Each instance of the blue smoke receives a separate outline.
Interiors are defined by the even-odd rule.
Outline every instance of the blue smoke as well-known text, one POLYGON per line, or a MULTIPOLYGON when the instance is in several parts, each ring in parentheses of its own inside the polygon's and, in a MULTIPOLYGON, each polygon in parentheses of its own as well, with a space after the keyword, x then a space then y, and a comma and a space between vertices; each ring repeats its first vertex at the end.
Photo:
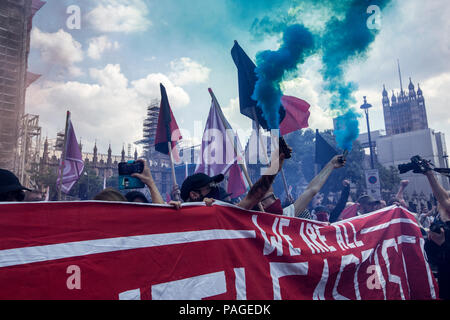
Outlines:
POLYGON ((280 84, 285 74, 297 70, 298 65, 304 63, 306 57, 312 53, 314 46, 313 34, 302 25, 295 24, 290 26, 285 30, 282 43, 278 51, 273 51, 267 50, 258 53, 256 58, 257 66, 255 71, 258 78, 252 98, 256 101, 259 108, 261 108, 264 117, 268 124, 269 129, 278 129, 280 121, 279 116, 279 109, 281 105, 281 101, 282 93, 280 84))
MULTIPOLYGON (((299 46, 304 45, 305 49, 297 63, 303 63, 308 54, 312 54, 314 44, 321 55, 323 66, 321 73, 325 83, 324 90, 331 93, 330 110, 337 119, 335 134, 339 148, 351 150, 353 142, 359 135, 358 119, 362 116, 359 112, 350 106, 356 103, 353 93, 358 89, 356 83, 344 81, 346 64, 354 60, 366 58, 371 43, 375 40, 378 30, 368 28, 367 23, 369 16, 366 9, 371 5, 376 5, 382 10, 389 4, 391 0, 350 0, 338 1, 324 0, 319 2, 311 0, 298 0, 297 4, 318 8, 328 9, 334 16, 328 20, 323 30, 313 33, 302 25, 301 27, 303 32, 298 35, 290 35, 297 37, 290 40, 299 46), (303 44, 306 38, 315 39, 314 43, 303 44)), ((261 53, 262 58, 256 60, 259 69, 258 94, 255 87, 254 99, 257 100, 267 120, 274 126, 278 120, 278 113, 273 110, 279 106, 279 99, 282 95, 279 84, 283 76, 278 74, 276 78, 269 78, 264 70, 279 67, 279 73, 289 70, 271 62, 285 59, 272 56, 284 53, 282 46, 277 52, 261 53)), ((261 32, 274 33, 278 32, 282 27, 280 22, 293 20, 292 18, 280 17, 272 18, 267 17, 255 21, 252 28, 258 37, 261 32), (270 27, 271 19, 274 23, 270 27)), ((289 32, 291 27, 287 27, 285 34, 289 32)), ((301 14, 297 18, 301 20, 301 14)))
POLYGON ((375 40, 377 33, 377 29, 369 29, 367 25, 368 14, 367 9, 369 5, 378 5, 382 10, 391 0, 366 1, 352 0, 343 10, 342 14, 343 18, 339 19, 335 17, 331 18, 326 25, 324 34, 321 39, 321 43, 323 68, 321 71, 325 82, 325 89, 332 94, 330 105, 331 110, 337 118, 337 124, 335 132, 334 131, 339 148, 351 150, 353 141, 357 139, 359 135, 358 118, 362 116, 354 109, 349 106, 356 103, 353 94, 358 88, 356 84, 352 82, 347 82, 344 80, 346 64, 352 60, 365 58, 371 43, 375 40))

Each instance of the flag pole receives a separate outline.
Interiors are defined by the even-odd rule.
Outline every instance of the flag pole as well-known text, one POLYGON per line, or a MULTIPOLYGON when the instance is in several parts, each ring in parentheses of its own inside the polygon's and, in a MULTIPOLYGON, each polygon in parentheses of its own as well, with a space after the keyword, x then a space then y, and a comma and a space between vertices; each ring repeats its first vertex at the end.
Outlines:
POLYGON ((180 192, 179 188, 176 181, 175 171, 173 161, 172 149, 171 145, 171 141, 168 142, 168 147, 170 160, 172 176, 174 187, 177 191, 174 194, 176 202, 177 201, 181 201, 180 192))
MULTIPOLYGON (((239 161, 237 161, 237 162, 241 169, 244 174, 245 177, 250 188, 254 186, 251 180, 245 165, 239 161)), ((238 155, 238 151, 235 143, 234 142, 234 137, 231 137, 230 134, 229 130, 226 130, 228 138, 232 141, 233 143, 234 152, 238 155)), ((218 102, 211 88, 207 88, 212 98, 217 106, 219 106, 218 102)), ((261 203, 259 201, 258 205, 259 209, 263 212, 265 212, 263 207, 261 203)), ((222 121, 223 122, 223 119, 221 119, 222 121)), ((245 159, 242 160, 245 161, 245 159)))
POLYGON ((58 195, 58 201, 61 201, 61 190, 62 186, 63 174, 65 164, 66 150, 67 138, 68 126, 70 115, 70 111, 67 111, 66 118, 65 130, 64 137, 63 147, 61 159, 61 165, 59 171, 59 178, 60 176, 58 195))
MULTIPOLYGON (((284 188, 285 188, 286 196, 292 204, 292 200, 293 200, 290 194, 289 194, 286 177, 285 178, 284 170, 285 169, 281 168, 281 174, 283 182, 284 188)), ((253 109, 253 113, 256 120, 255 121, 257 129, 257 133, 259 141, 262 147, 264 146, 261 135, 259 133, 259 127, 260 127, 258 119, 256 113, 255 109, 253 109)), ((266 162, 269 163, 269 161, 267 153, 267 148, 265 151, 263 147, 263 151, 266 162)), ((259 150, 259 149, 260 148, 256 149, 259 150)), ((259 152, 258 155, 259 157, 259 152)))

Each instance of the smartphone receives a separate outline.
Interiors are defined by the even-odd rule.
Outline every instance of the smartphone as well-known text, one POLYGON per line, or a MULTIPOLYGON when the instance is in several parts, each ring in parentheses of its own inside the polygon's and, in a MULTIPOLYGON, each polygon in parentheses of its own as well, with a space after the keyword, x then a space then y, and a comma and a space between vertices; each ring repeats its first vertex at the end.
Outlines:
POLYGON ((131 174, 136 173, 142 173, 144 168, 144 163, 131 160, 127 162, 122 162, 118 164, 119 182, 119 190, 128 189, 133 189, 144 188, 145 184, 139 179, 131 176, 131 174))

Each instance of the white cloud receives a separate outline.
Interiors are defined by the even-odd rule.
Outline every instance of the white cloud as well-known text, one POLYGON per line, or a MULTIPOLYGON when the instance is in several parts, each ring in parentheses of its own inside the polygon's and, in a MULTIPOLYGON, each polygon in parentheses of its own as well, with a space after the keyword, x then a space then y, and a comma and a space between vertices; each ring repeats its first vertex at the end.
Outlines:
POLYGON ((63 82, 42 81, 31 85, 27 91, 27 112, 40 115, 41 125, 48 130, 50 136, 54 135, 56 131, 64 128, 65 111, 69 109, 72 113, 72 119, 78 139, 82 136, 86 151, 91 151, 96 138, 99 152, 106 153, 109 141, 111 142, 114 154, 119 154, 123 143, 133 143, 138 140, 142 139, 142 127, 146 112, 147 105, 151 99, 160 97, 159 82, 165 80, 164 84, 167 90, 171 104, 183 106, 189 102, 189 97, 184 90, 172 84, 163 74, 151 74, 145 78, 130 82, 121 71, 120 65, 108 65, 102 69, 90 69, 89 74, 94 83, 84 83, 75 81, 63 82))
POLYGON ((172 71, 169 75, 169 78, 177 85, 184 85, 194 83, 204 83, 209 79, 210 69, 187 57, 183 57, 173 61, 170 64, 172 71))
POLYGON ((329 94, 323 88, 323 81, 319 71, 321 64, 319 58, 316 56, 308 59, 305 64, 301 66, 302 75, 290 80, 282 82, 282 88, 284 95, 293 96, 306 101, 310 104, 310 109, 309 128, 314 129, 324 130, 333 128, 333 118, 329 111, 329 94))
POLYGON ((81 44, 72 38, 71 34, 70 34, 61 29, 54 33, 48 33, 41 31, 38 27, 33 27, 31 34, 31 47, 39 50, 43 62, 53 65, 57 65, 62 67, 72 75, 77 76, 82 74, 81 70, 74 65, 77 63, 83 61, 83 52, 81 44))
POLYGON ((101 36, 99 37, 93 38, 89 40, 89 45, 87 53, 89 57, 93 59, 98 60, 102 57, 102 54, 106 51, 117 50, 119 47, 119 43, 116 41, 113 42, 108 39, 109 38, 105 36, 101 36))
POLYGON ((429 127, 445 133, 447 141, 450 141, 450 115, 448 109, 448 101, 450 101, 450 93, 448 89, 450 86, 450 71, 429 79, 421 84, 420 86, 423 92, 427 114, 428 122, 429 127))
POLYGON ((113 88, 122 89, 128 87, 128 79, 122 74, 120 69, 120 65, 113 65, 109 64, 103 69, 95 69, 93 68, 89 70, 90 75, 92 79, 96 80, 100 85, 109 88, 113 88))
POLYGON ((239 137, 242 147, 245 147, 245 144, 249 138, 251 134, 252 127, 250 119, 244 116, 240 113, 240 105, 239 98, 234 98, 229 101, 227 106, 222 108, 225 117, 239 137))
POLYGON ((87 14, 86 18, 89 24, 96 30, 102 32, 122 32, 127 33, 138 32, 147 30, 151 23, 147 16, 148 14, 148 8, 144 1, 140 0, 102 0, 99 5, 87 14))
POLYGON ((170 105, 175 108, 180 108, 186 106, 190 101, 189 95, 182 88, 175 85, 166 75, 159 73, 150 74, 145 78, 137 80, 132 82, 132 85, 137 92, 144 97, 150 98, 155 97, 160 97, 160 82, 165 87, 168 97, 170 105))

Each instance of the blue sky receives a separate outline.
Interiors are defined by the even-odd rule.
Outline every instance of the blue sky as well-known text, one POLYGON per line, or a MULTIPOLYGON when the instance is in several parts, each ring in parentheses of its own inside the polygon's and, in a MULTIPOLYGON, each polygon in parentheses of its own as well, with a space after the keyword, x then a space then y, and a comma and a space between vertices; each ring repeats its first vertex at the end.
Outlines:
MULTIPOLYGON (((207 89, 211 87, 233 127, 245 131, 251 128, 250 120, 239 114, 237 74, 230 52, 234 39, 238 41, 253 61, 258 51, 278 49, 281 34, 277 31, 287 23, 302 21, 310 28, 318 28, 331 17, 339 5, 350 1, 333 2, 323 1, 321 7, 307 6, 311 1, 292 0, 248 1, 226 0, 168 0, 164 1, 142 0, 63 0, 50 0, 34 17, 28 70, 43 75, 27 91, 26 112, 40 115, 44 135, 54 139, 57 130, 63 129, 66 109, 70 109, 78 138, 82 139, 84 150, 91 150, 96 140, 100 153, 105 153, 110 142, 115 154, 119 154, 123 144, 132 143, 142 137, 142 124, 148 102, 159 97, 159 82, 166 86, 174 114, 180 127, 194 133, 195 122, 200 121, 195 137, 189 140, 199 143, 211 102, 207 89), (81 15, 81 29, 68 29, 66 22, 70 15, 65 12, 70 5, 79 6, 81 15), (260 22, 270 20, 266 30, 260 22)), ((450 8, 447 0, 393 2, 382 12, 381 28, 365 59, 350 62, 345 68, 346 80, 356 82, 359 88, 355 93, 356 107, 363 103, 364 95, 374 107, 371 111, 372 129, 384 129, 381 105, 381 91, 384 83, 389 92, 400 90, 396 62, 400 58, 405 89, 411 76, 415 86, 419 82, 425 96, 430 127, 443 132, 450 138, 447 104, 450 98, 449 23, 450 8)), ((329 94, 323 90, 323 81, 319 72, 322 66, 319 56, 315 55, 307 60, 296 76, 283 83, 284 93, 304 99, 311 104, 310 128, 326 129, 332 127, 332 117, 328 112, 329 94)), ((363 120, 359 129, 366 131, 363 120)))

